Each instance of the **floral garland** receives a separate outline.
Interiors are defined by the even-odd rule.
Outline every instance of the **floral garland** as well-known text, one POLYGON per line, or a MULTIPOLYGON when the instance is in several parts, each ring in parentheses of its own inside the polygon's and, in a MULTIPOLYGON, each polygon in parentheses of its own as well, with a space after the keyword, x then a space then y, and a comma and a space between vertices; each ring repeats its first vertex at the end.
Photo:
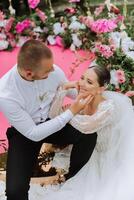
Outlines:
POLYGON ((31 38, 38 39, 43 41, 51 45, 56 45, 65 48, 69 48, 73 51, 76 51, 78 49, 84 49, 89 51, 93 53, 95 58, 95 62, 103 67, 108 67, 111 71, 111 81, 108 89, 124 93, 130 97, 134 96, 134 41, 129 37, 127 33, 127 29, 125 24, 126 18, 121 14, 119 9, 112 4, 107 1, 95 9, 93 14, 90 13, 89 8, 86 15, 87 16, 83 15, 81 10, 75 5, 81 1, 79 0, 71 0, 67 1, 72 5, 64 10, 63 16, 59 17, 52 17, 52 13, 48 10, 44 11, 40 10, 38 7, 40 0, 28 0, 29 6, 31 10, 31 15, 16 19, 12 16, 8 17, 2 12, 0 12, 0 50, 7 50, 11 49, 15 47, 19 47, 26 41, 31 38))

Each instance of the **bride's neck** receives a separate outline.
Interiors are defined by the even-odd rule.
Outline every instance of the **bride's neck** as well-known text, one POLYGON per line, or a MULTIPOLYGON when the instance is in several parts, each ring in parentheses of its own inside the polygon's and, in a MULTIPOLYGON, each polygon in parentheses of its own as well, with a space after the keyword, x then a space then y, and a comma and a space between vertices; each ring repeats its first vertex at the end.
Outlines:
POLYGON ((94 114, 97 110, 98 106, 101 102, 105 100, 105 98, 101 95, 96 95, 94 99, 89 103, 91 104, 88 104, 88 110, 90 114, 94 114))

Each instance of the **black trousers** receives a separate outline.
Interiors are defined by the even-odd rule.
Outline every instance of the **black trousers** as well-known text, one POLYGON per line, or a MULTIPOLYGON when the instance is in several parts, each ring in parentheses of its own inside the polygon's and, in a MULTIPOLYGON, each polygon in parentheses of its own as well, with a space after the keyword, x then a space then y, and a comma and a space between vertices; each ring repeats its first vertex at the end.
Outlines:
POLYGON ((92 154, 93 151, 96 143, 97 135, 96 133, 90 134, 83 134, 78 131, 79 130, 74 129, 71 125, 67 124, 63 129, 49 136, 43 140, 38 142, 35 142, 28 139, 21 134, 14 128, 12 127, 7 129, 7 135, 9 143, 9 148, 8 152, 7 165, 6 188, 6 192, 7 200, 28 200, 28 194, 30 179, 37 160, 38 155, 42 144, 45 143, 49 143, 61 145, 69 144, 73 144, 73 148, 72 148, 70 164, 69 173, 67 178, 70 178, 76 174, 87 162, 92 154))

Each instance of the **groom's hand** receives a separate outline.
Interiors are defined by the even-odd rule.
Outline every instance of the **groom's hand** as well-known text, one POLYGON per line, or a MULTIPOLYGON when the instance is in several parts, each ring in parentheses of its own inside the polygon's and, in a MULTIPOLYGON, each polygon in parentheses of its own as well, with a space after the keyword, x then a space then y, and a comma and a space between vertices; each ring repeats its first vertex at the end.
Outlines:
POLYGON ((70 108, 71 104, 67 104, 63 106, 62 105, 62 110, 65 111, 70 108))
POLYGON ((71 108, 69 108, 74 115, 78 113, 88 104, 93 100, 94 96, 92 95, 90 95, 86 93, 84 94, 79 94, 76 99, 74 103, 69 107, 71 108))
POLYGON ((79 85, 78 81, 71 81, 73 82, 68 82, 63 85, 62 88, 64 90, 66 90, 76 88, 78 91, 79 89, 79 85))

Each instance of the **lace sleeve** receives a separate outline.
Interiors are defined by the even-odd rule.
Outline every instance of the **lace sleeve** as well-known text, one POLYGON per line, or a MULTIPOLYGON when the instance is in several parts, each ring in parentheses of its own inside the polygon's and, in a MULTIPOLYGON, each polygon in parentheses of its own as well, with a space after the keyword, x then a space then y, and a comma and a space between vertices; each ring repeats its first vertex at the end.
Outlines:
POLYGON ((114 117, 113 115, 114 113, 114 104, 112 100, 107 100, 99 105, 98 110, 96 113, 90 116, 88 115, 79 115, 79 114, 73 117, 73 118, 70 122, 71 125, 78 130, 83 133, 88 134, 96 132, 106 126, 111 123, 114 117))
POLYGON ((62 107, 63 102, 64 98, 67 94, 68 91, 66 90, 62 90, 60 87, 51 105, 49 112, 49 118, 52 118, 50 119, 54 118, 63 112, 62 107))

